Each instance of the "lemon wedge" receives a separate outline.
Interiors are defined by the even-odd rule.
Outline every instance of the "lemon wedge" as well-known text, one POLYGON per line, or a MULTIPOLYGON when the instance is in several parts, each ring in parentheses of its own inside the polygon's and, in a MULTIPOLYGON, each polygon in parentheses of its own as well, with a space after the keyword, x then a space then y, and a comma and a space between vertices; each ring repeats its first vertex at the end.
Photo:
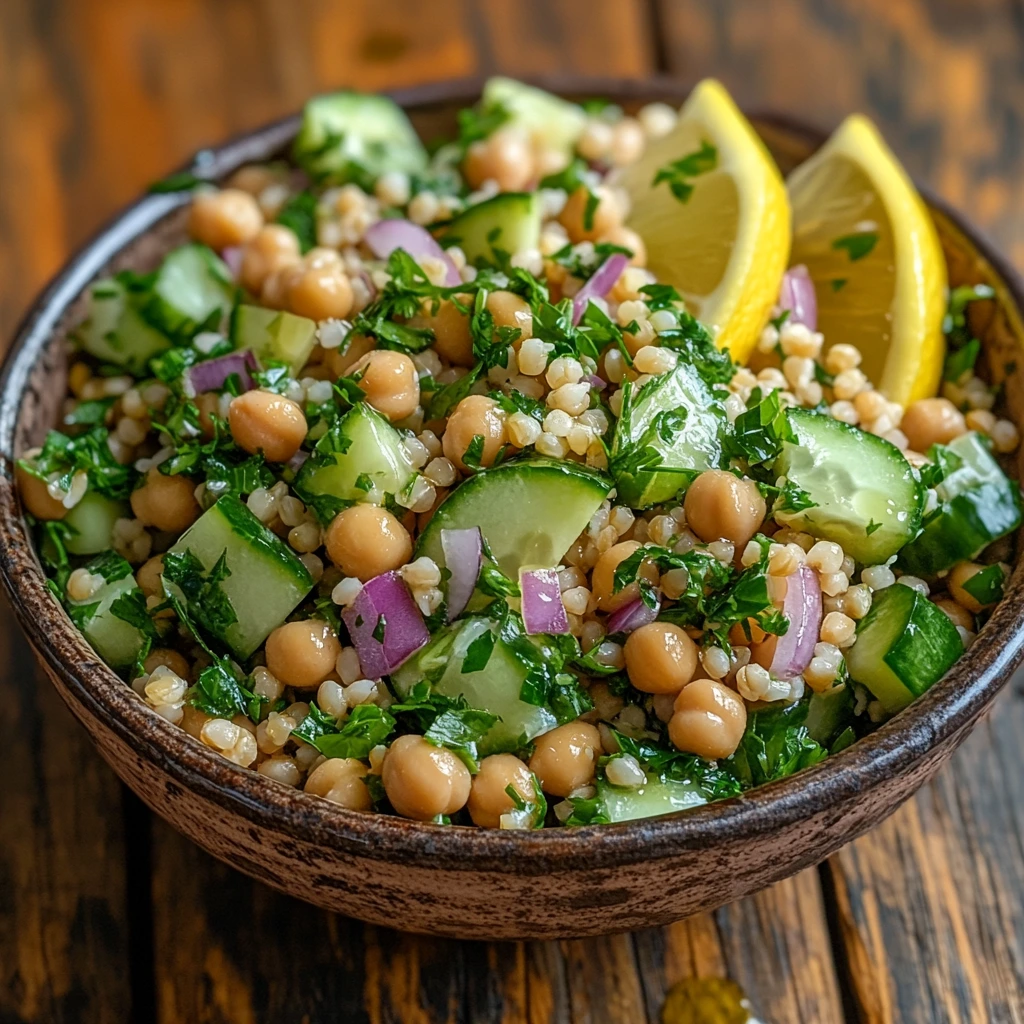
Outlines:
POLYGON ((662 282, 674 285, 685 298, 689 309, 712 331, 720 348, 728 348, 734 359, 744 363, 752 351, 778 297, 790 246, 790 215, 784 182, 769 153, 720 82, 708 79, 698 84, 681 110, 675 130, 651 144, 638 162, 619 171, 611 183, 625 189, 632 203, 628 224, 643 238, 648 254, 647 266, 662 282))
POLYGON ((941 373, 945 346, 941 326, 945 309, 947 280, 945 263, 933 219, 901 165, 868 118, 855 114, 842 123, 824 147, 791 174, 788 183, 794 225, 791 264, 805 263, 816 286, 819 330, 824 334, 826 346, 842 342, 856 346, 863 356, 862 371, 889 399, 905 406, 936 391, 941 373))

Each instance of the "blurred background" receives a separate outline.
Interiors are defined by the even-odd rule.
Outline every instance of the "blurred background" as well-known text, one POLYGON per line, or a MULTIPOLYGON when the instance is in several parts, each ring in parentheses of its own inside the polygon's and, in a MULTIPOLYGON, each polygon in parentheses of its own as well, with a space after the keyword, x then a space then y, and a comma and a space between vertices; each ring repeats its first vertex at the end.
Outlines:
MULTIPOLYGON (((0 609, 0 725, 6 769, 0 787, 0 1021, 283 1022, 563 1022, 585 1023, 657 1021, 666 987, 689 975, 731 976, 746 989, 760 1018, 772 1023, 1024 1021, 1024 792, 1019 771, 1024 699, 1018 682, 940 777, 886 824, 827 863, 741 904, 662 930, 592 941, 491 946, 422 941, 319 912, 276 894, 212 861, 151 817, 118 784, 36 670, 10 616, 0 609)), ((1024 266, 1024 0, 0 0, 0 339, 5 346, 39 288, 66 257, 119 208, 203 146, 297 110, 310 94, 342 86, 373 90, 500 71, 521 76, 561 72, 627 78, 664 74, 688 82, 714 74, 747 109, 784 111, 828 130, 855 109, 871 115, 910 171, 984 227, 1019 266, 1024 266)))

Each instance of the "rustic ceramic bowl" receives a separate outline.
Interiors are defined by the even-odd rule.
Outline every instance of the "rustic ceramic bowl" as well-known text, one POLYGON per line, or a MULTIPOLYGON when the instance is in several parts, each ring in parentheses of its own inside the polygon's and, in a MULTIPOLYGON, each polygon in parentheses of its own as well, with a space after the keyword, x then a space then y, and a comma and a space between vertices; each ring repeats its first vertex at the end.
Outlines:
MULTIPOLYGON (((1017 567, 1002 601, 967 657, 915 704, 863 741, 803 773, 734 799, 675 815, 622 825, 523 833, 434 826, 391 817, 353 813, 237 767, 155 714, 100 661, 49 594, 12 484, 14 459, 41 439, 58 417, 66 380, 65 334, 81 315, 81 292, 94 278, 125 266, 148 271, 182 235, 184 196, 152 195, 131 206, 70 261, 36 302, 14 340, 0 383, 0 571, 17 616, 53 683, 115 771, 151 808, 212 854, 260 880, 326 908, 379 924, 427 933, 493 939, 569 937, 657 925, 736 900, 815 863, 883 819, 937 771, 996 696, 1021 658, 1024 641, 1024 578, 1017 567)), ((998 298, 972 310, 992 380, 1004 383, 1008 414, 1022 423, 1024 376, 1021 281, 990 245, 943 204, 930 200, 946 252, 952 283, 989 281, 998 298)), ((297 130, 293 117, 200 155, 192 169, 213 179, 282 151, 297 130)), ((479 82, 429 86, 397 95, 428 139, 452 127, 454 111, 476 99, 479 82)), ((656 98, 681 103, 686 91, 679 84, 565 80, 543 83, 570 96, 606 95, 629 109, 656 98)), ((785 171, 809 154, 823 136, 786 119, 759 116, 753 121, 785 171)))

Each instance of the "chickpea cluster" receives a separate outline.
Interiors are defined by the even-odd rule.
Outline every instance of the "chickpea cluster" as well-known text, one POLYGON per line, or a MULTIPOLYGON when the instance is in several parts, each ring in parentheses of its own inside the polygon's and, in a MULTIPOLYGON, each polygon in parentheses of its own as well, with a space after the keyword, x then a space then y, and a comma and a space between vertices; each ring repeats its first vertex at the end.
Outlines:
MULTIPOLYGON (((554 149, 514 122, 467 146, 460 167, 467 195, 435 195, 402 172, 388 171, 368 191, 351 182, 318 191, 314 239, 303 239, 276 218, 296 189, 285 169, 242 167, 224 188, 197 190, 188 215, 189 236, 230 259, 246 301, 316 321, 316 344, 296 376, 238 392, 227 388, 191 396, 203 440, 228 442, 266 467, 274 481, 242 495, 248 510, 294 552, 316 584, 313 593, 293 616, 273 629, 246 667, 246 684, 266 708, 258 717, 210 715, 191 696, 211 657, 169 609, 162 579, 165 552, 217 499, 215 483, 198 472, 166 473, 175 450, 161 429, 176 398, 163 380, 105 375, 86 357, 71 365, 66 413, 97 399, 110 400, 105 422, 111 456, 138 477, 112 529, 111 547, 127 560, 160 633, 130 683, 149 707, 228 760, 357 813, 385 807, 414 821, 456 821, 487 828, 524 829, 571 820, 577 806, 608 786, 643 791, 649 776, 624 741, 659 743, 665 750, 721 764, 736 753, 757 710, 849 686, 843 662, 878 591, 907 585, 932 598, 968 647, 986 610, 968 585, 984 565, 965 560, 931 584, 883 565, 859 566, 841 546, 791 529, 774 518, 762 487, 738 466, 704 471, 690 480, 682 497, 645 510, 607 499, 555 568, 570 635, 602 674, 574 670, 591 708, 517 748, 472 760, 411 730, 406 723, 362 757, 326 757, 301 727, 315 713, 342 729, 359 707, 394 708, 397 698, 388 678, 369 675, 339 621, 371 579, 397 571, 423 617, 435 616, 445 601, 444 570, 429 557, 415 557, 417 539, 443 501, 471 475, 507 459, 541 455, 604 472, 625 392, 675 368, 680 356, 661 339, 677 331, 683 310, 654 305, 643 288, 655 283, 642 238, 628 226, 629 202, 601 173, 638 160, 647 142, 673 130, 675 111, 654 103, 633 116, 587 116, 574 153, 554 149), (579 272, 606 243, 629 250, 629 263, 597 306, 622 330, 622 345, 608 344, 598 356, 558 354, 537 327, 529 297, 507 277, 483 297, 505 357, 480 370, 472 317, 480 272, 456 245, 445 250, 460 279, 455 289, 419 300, 396 321, 431 335, 427 348, 405 352, 383 343, 359 316, 391 283, 385 262, 374 257, 363 236, 384 215, 433 227, 497 192, 530 190, 575 156, 594 167, 585 185, 541 190, 544 214, 538 247, 510 254, 511 265, 534 276, 555 302, 574 297, 586 282, 579 272), (705 553, 722 567, 739 571, 762 561, 766 544, 769 599, 780 609, 796 573, 811 569, 822 591, 824 615, 806 671, 788 680, 773 674, 778 639, 752 618, 729 629, 727 646, 698 627, 655 618, 627 631, 613 629, 613 618, 652 593, 668 609, 688 591, 689 570, 644 555, 635 580, 618 587, 615 571, 647 549, 705 553), (414 480, 401 494, 349 504, 328 516, 305 502, 294 487, 296 468, 329 428, 320 410, 335 401, 339 377, 357 383, 365 402, 397 431, 414 480), (443 416, 431 410, 437 389, 470 381, 474 382, 443 416)), ((767 325, 751 365, 737 368, 720 395, 729 422, 744 412, 753 391, 778 392, 784 407, 827 408, 833 417, 888 439, 921 467, 930 448, 976 430, 1001 454, 1017 449, 1017 428, 992 412, 993 393, 973 375, 903 409, 873 388, 854 346, 827 341, 801 323, 767 325)), ((18 466, 17 481, 25 509, 41 521, 63 521, 90 488, 85 470, 66 481, 45 480, 18 466)), ((86 603, 104 580, 78 567, 66 579, 69 599, 86 603)), ((878 721, 882 707, 858 692, 864 715, 878 721)), ((424 274, 436 285, 449 273, 423 259, 424 274)))

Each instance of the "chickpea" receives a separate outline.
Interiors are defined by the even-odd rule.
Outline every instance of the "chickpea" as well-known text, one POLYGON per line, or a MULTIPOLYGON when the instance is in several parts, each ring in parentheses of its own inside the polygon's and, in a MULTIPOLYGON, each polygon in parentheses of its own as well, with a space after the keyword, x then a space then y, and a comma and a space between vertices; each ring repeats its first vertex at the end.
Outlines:
POLYGON ((183 532, 198 518, 201 510, 194 496, 195 481, 180 475, 164 475, 157 467, 149 470, 142 486, 133 491, 130 497, 130 503, 134 514, 145 526, 176 534, 183 532))
POLYGON ((264 226, 254 238, 246 245, 243 255, 241 267, 241 282, 244 287, 255 294, 259 294, 268 276, 276 271, 297 265, 301 257, 299 241, 294 232, 283 225, 272 224, 264 226))
POLYGON ((419 382, 415 365, 408 355, 388 350, 376 350, 369 353, 356 363, 352 372, 359 375, 359 385, 365 393, 368 404, 393 422, 402 420, 413 414, 419 404, 420 396, 419 382))
POLYGON ((597 760, 602 752, 599 732, 596 726, 580 721, 565 724, 536 738, 534 752, 529 763, 529 768, 537 777, 544 792, 563 797, 577 789, 592 782, 595 775, 597 760))
POLYGON ((372 800, 364 779, 367 773, 367 767, 356 758, 330 758, 322 763, 310 773, 304 787, 305 791, 332 801, 350 810, 366 812, 372 810, 372 800))
POLYGON ((623 225, 608 230, 600 239, 599 242, 620 246, 631 251, 632 255, 629 262, 631 266, 642 267, 646 266, 647 258, 646 246, 640 235, 635 231, 623 225))
POLYGON ((574 243, 586 240, 595 241, 622 225, 622 213, 617 199, 607 186, 599 185, 592 191, 599 201, 593 212, 589 227, 586 226, 587 218, 587 208, 590 201, 591 191, 582 185, 571 194, 558 218, 574 243))
POLYGON ((283 183, 286 174, 282 173, 282 169, 263 165, 252 164, 243 166, 230 177, 228 181, 229 187, 241 190, 257 197, 267 188, 273 185, 283 183))
POLYGON ((198 191, 193 200, 189 216, 188 231, 193 238, 215 250, 241 245, 253 239, 263 226, 263 215, 257 202, 248 192, 230 188, 219 191, 198 191))
POLYGON ((728 757, 737 749, 745 729, 747 717, 745 704, 738 694, 723 683, 708 679, 699 679, 690 683, 681 691, 674 704, 674 713, 668 725, 669 738, 678 749, 712 760, 728 757))
POLYGON ((331 378, 336 378, 349 375, 362 358, 376 348, 376 340, 371 336, 353 333, 349 335, 344 344, 338 348, 324 350, 323 357, 323 362, 331 378))
MULTIPOLYGON (((641 547, 637 541, 624 541, 612 546, 599 557, 592 574, 591 590, 596 600, 598 608, 608 613, 613 612, 639 597, 639 585, 635 581, 618 592, 614 591, 614 575, 618 565, 641 547)), ((653 583, 657 583, 659 579, 658 569, 652 563, 644 562, 641 566, 639 576, 653 583)))
POLYGON ((286 685, 306 690, 320 685, 334 670, 336 661, 341 652, 341 645, 332 627, 325 621, 317 619, 308 619, 287 622, 275 629, 267 639, 265 648, 267 668, 275 677, 286 685))
POLYGON ((741 479, 724 470, 709 470, 702 473, 690 484, 684 500, 684 509, 689 527, 707 543, 723 538, 733 542, 738 550, 742 549, 762 525, 766 512, 766 503, 753 480, 741 479))
POLYGON ((387 796, 398 815, 426 822, 440 815, 451 815, 464 807, 470 795, 472 779, 469 771, 461 760, 449 750, 435 746, 419 735, 404 735, 395 740, 388 751, 383 763, 382 778, 387 796))
POLYGON ((976 614, 987 608, 992 607, 992 603, 983 605, 963 587, 965 583, 986 567, 974 562, 964 561, 958 563, 951 569, 947 578, 947 587, 950 595, 957 603, 969 612, 976 614))
POLYGON ((182 707, 183 715, 179 724, 182 729, 191 736, 198 740, 203 727, 213 717, 187 703, 182 707))
POLYGON ((766 669, 770 669, 775 656, 778 640, 777 636, 768 634, 763 640, 750 644, 751 662, 757 664, 766 669))
POLYGON ((935 601, 936 606, 945 614, 955 626, 959 626, 973 633, 975 629, 975 622, 972 614, 958 602, 948 598, 941 598, 935 601))
MULTIPOLYGON (((431 329, 435 336, 434 349, 441 358, 454 365, 470 368, 475 362, 469 315, 460 311, 453 301, 445 299, 439 303, 436 313, 432 312, 429 304, 424 312, 410 320, 410 326, 431 329)), ((460 302, 471 306, 473 299, 469 296, 459 296, 460 302)))
POLYGON ((515 804, 507 791, 510 785, 523 801, 530 802, 537 799, 533 779, 527 766, 515 755, 506 753, 492 755, 483 759, 478 773, 473 779, 467 808, 474 824, 481 827, 499 828, 500 816, 515 809, 515 804))
POLYGON ((21 502, 27 512, 41 520, 59 520, 64 518, 69 510, 60 502, 51 497, 47 490, 47 484, 20 466, 16 466, 15 475, 21 502))
POLYGON ((286 295, 287 306, 293 313, 318 321, 334 318, 341 319, 350 314, 353 303, 353 292, 348 276, 337 266, 311 266, 287 278, 286 295))
POLYGON ((696 645, 681 627, 669 623, 653 622, 636 629, 627 639, 624 650, 627 672, 632 685, 643 692, 655 694, 679 692, 692 679, 697 665, 698 654, 696 645))
POLYGON ((201 392, 192 400, 199 413, 198 420, 203 436, 208 439, 212 439, 215 435, 216 430, 213 416, 220 416, 220 396, 215 392, 201 392))
POLYGON ((164 666, 168 668, 184 680, 188 680, 190 675, 190 667, 188 661, 177 651, 165 648, 153 648, 143 662, 143 667, 146 674, 151 674, 158 666, 164 666))
POLYGON ((252 453, 261 451, 270 462, 287 462, 298 450, 306 436, 307 424, 301 407, 291 399, 268 392, 253 390, 235 397, 230 403, 228 417, 231 434, 240 447, 252 453))
POLYGON ((442 444, 445 456, 464 472, 468 470, 463 458, 475 436, 484 437, 483 450, 480 456, 480 466, 491 466, 507 439, 506 416, 496 401, 486 396, 478 395, 469 395, 460 402, 449 417, 442 440, 442 444))
POLYGON ((501 191, 522 191, 536 175, 534 156, 528 140, 523 133, 513 129, 503 129, 494 133, 487 139, 473 143, 469 148, 463 166, 463 173, 469 185, 474 189, 480 188, 488 179, 496 181, 501 191))
POLYGON ((965 416, 946 397, 925 398, 914 402, 905 410, 899 429, 907 436, 911 450, 924 453, 933 443, 946 444, 967 431, 965 416))
POLYGON ((365 504, 357 504, 341 511, 326 530, 325 543, 329 558, 347 576, 360 578, 363 582, 408 563, 412 554, 412 542, 409 532, 393 514, 382 508, 365 504))
POLYGON ((484 304, 493 317, 496 327, 507 327, 520 329, 521 334, 515 343, 516 347, 523 340, 532 336, 533 316, 531 308, 525 299, 510 291, 501 290, 490 293, 484 304))
POLYGON ((145 596, 157 596, 162 598, 164 593, 161 578, 163 570, 163 555, 157 555, 148 559, 138 570, 136 574, 136 581, 145 596))

